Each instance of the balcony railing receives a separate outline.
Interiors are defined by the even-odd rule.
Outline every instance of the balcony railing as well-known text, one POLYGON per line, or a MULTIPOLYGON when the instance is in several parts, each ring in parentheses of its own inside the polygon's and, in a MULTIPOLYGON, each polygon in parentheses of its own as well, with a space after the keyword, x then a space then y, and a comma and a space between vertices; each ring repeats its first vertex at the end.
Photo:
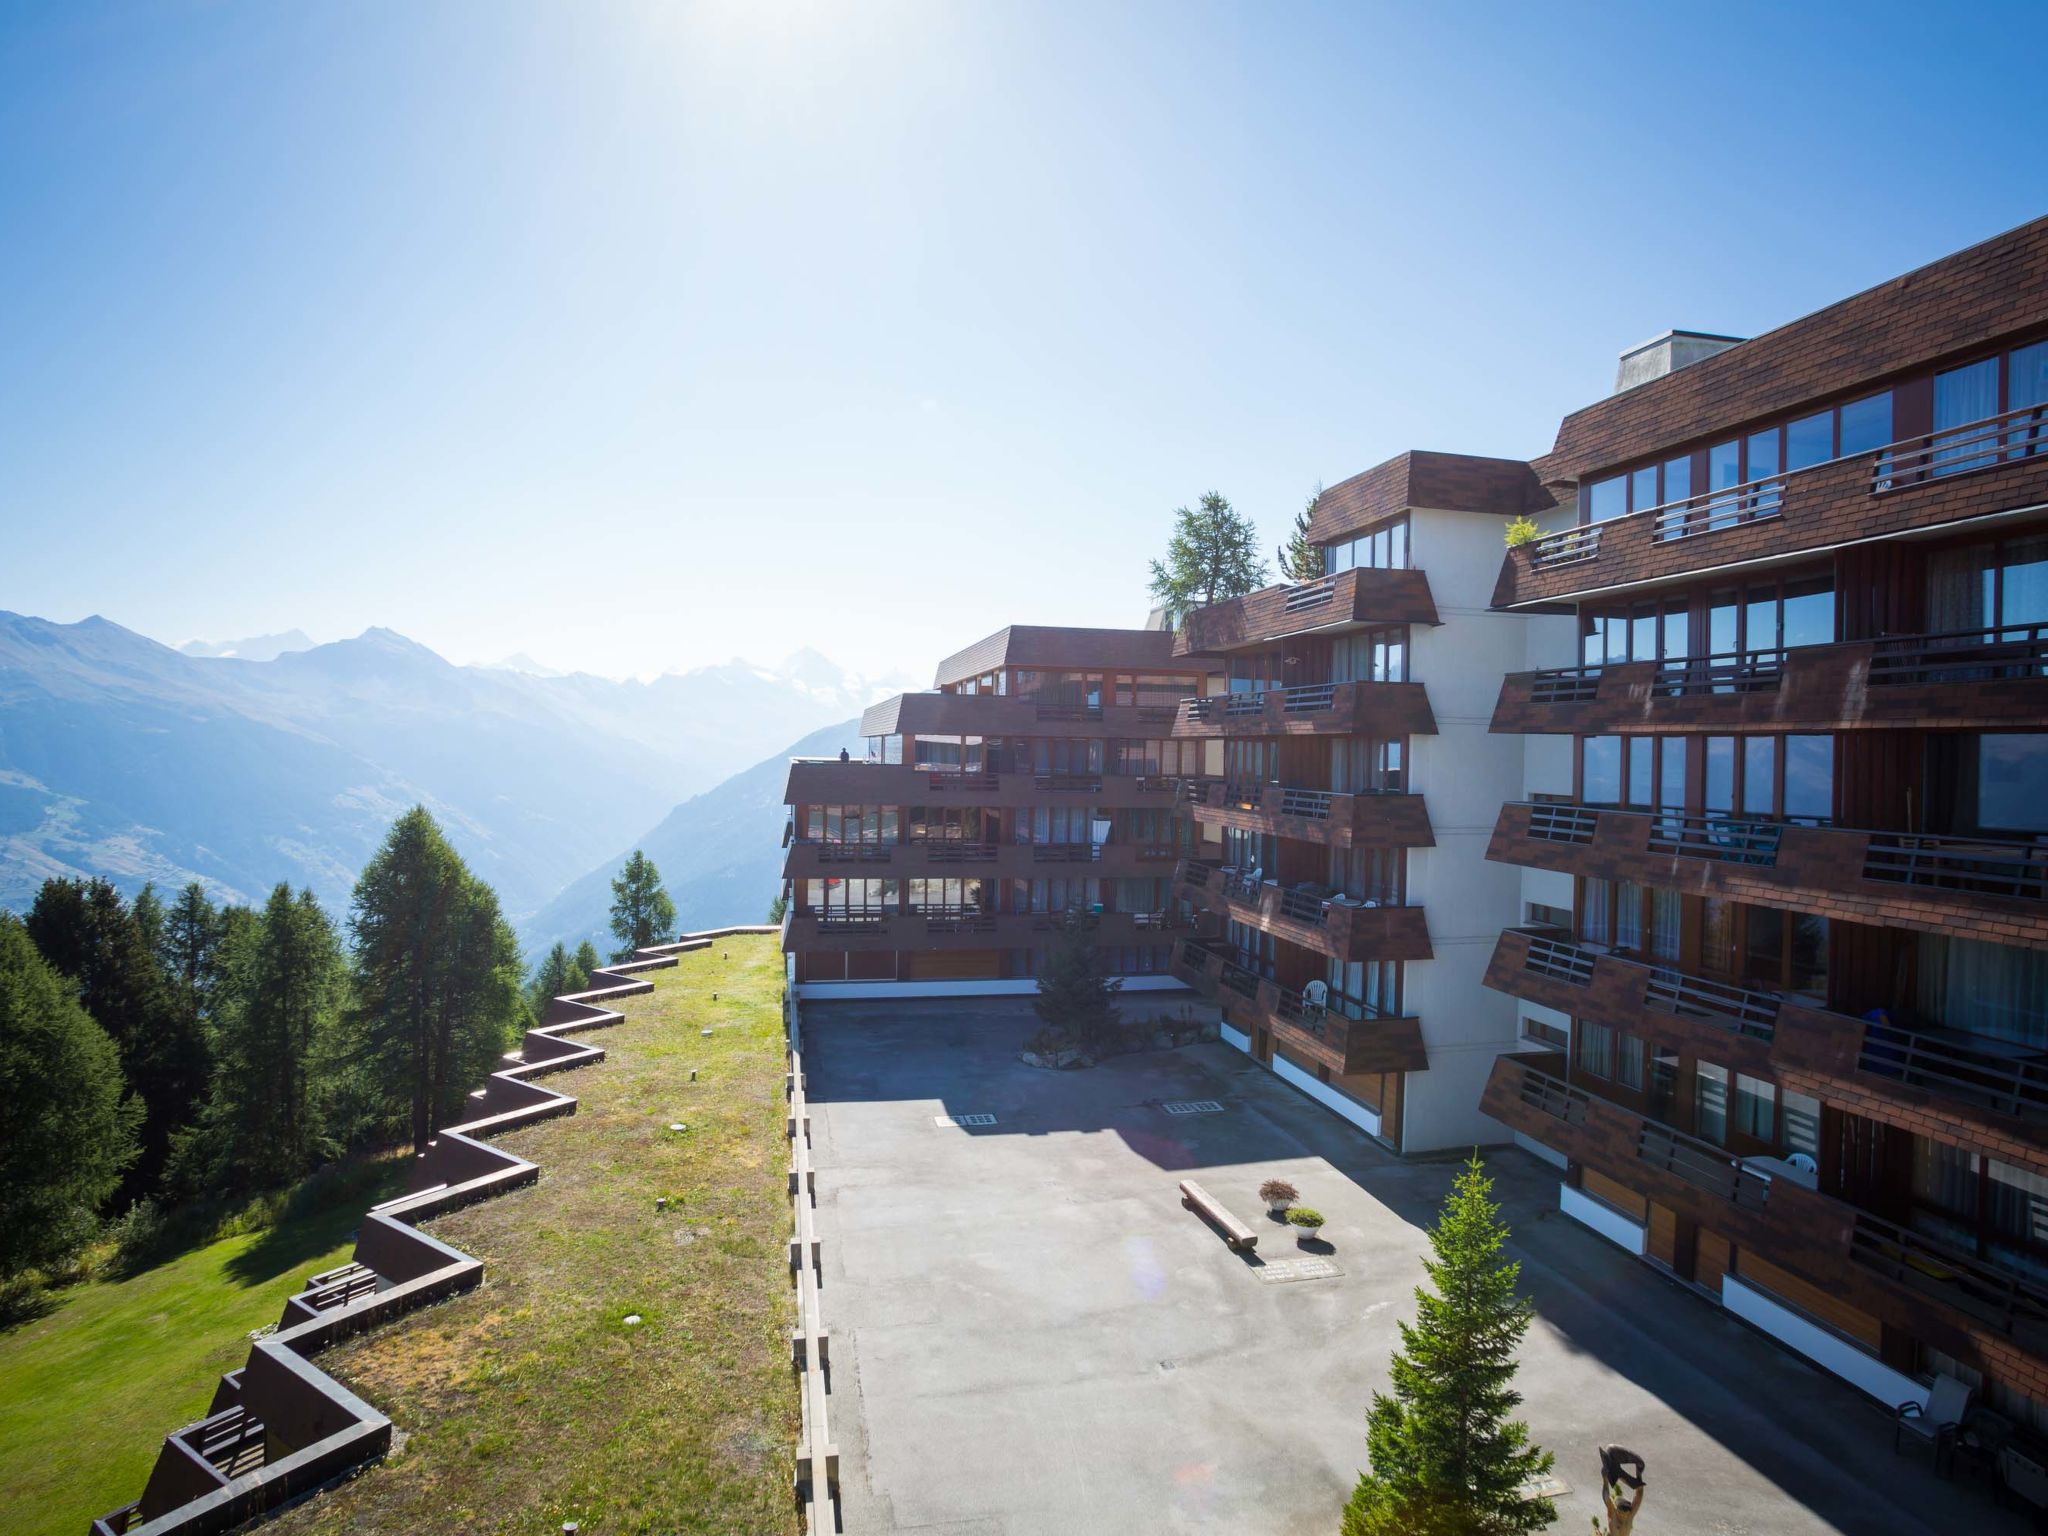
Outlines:
POLYGON ((1219 979, 1223 986, 1248 999, 1255 999, 1258 992, 1260 977, 1255 971, 1227 958, 1222 967, 1219 979))
POLYGON ((2048 624, 2034 624, 1876 640, 1869 668, 1869 682, 1873 687, 2048 678, 2048 624))
POLYGON ((1776 692, 1781 685, 1787 652, 1780 648, 1712 654, 1668 661, 1657 669, 1652 682, 1653 696, 1670 698, 1722 694, 1776 692))
POLYGON ((1090 863, 1100 861, 1103 846, 1090 842, 1071 843, 1046 843, 1033 845, 1032 857, 1035 863, 1090 863))
POLYGON ((936 838, 923 840, 913 840, 912 846, 923 847, 929 864, 982 864, 996 862, 999 857, 999 847, 991 843, 961 839, 936 838))
POLYGON ((1772 1040, 1782 1000, 1775 994, 1687 974, 1665 967, 1654 967, 1646 983, 1643 1006, 1682 1017, 1692 1017, 1734 1028, 1737 1032, 1764 1041, 1772 1040))
POLYGON ((822 840, 798 839, 794 847, 811 850, 819 863, 887 863, 892 861, 895 844, 822 840))
POLYGON ((1336 583, 1326 578, 1304 585, 1295 587, 1287 593, 1283 603, 1283 613, 1291 615, 1329 605, 1336 600, 1336 583))
POLYGON ((1282 815, 1318 820, 1327 820, 1330 816, 1335 792, 1283 787, 1280 807, 1282 815))
POLYGON ((1589 985, 1593 978, 1596 956, 1578 945, 1556 940, 1531 937, 1527 948, 1524 969, 1546 978, 1580 986, 1589 985))
POLYGON ((1287 889, 1282 892, 1279 905, 1281 914, 1289 919, 1310 926, 1320 927, 1326 922, 1328 913, 1327 898, 1295 889, 1287 889))
POLYGON ((1055 773, 1034 776, 1034 787, 1039 790, 1060 793, 1080 793, 1099 794, 1103 788, 1103 780, 1099 774, 1077 773, 1055 773))
POLYGON ((2000 1056, 1942 1036, 1875 1022, 1866 1023, 1857 1062, 1860 1072, 1890 1078, 2023 1120, 2048 1121, 2048 1066, 2039 1061, 2000 1056))
POLYGON ((1652 1168, 1673 1175, 1711 1195, 1745 1209, 1760 1210, 1767 1203, 1770 1179, 1746 1167, 1741 1161, 1712 1144, 1655 1121, 1643 1119, 1638 1130, 1637 1159, 1652 1168))
POLYGON ((1649 851, 1718 861, 1769 866, 1776 863, 1783 828, 1779 823, 1737 820, 1718 814, 1695 815, 1673 811, 1654 812, 1648 838, 1649 851))
POLYGON ((1527 834, 1531 839, 1582 845, 1592 841, 1597 821, 1597 813, 1588 807, 1543 803, 1538 802, 1531 807, 1527 834))
POLYGON ((1927 888, 2038 901, 2048 899, 2048 845, 1991 842, 1975 838, 1874 832, 1869 835, 1863 878, 1927 888))
POLYGON ((1850 1242, 1850 1258, 1898 1286, 1936 1298, 2007 1336, 2026 1336, 2037 1348, 2048 1325, 2048 1287, 1877 1217, 1859 1212, 1855 1217, 1850 1242))
POLYGON ((1550 1117, 1574 1126, 1584 1124, 1590 1109, 1590 1095, 1559 1078, 1531 1067, 1525 1067, 1520 1074, 1518 1096, 1522 1103, 1550 1117))
POLYGON ((929 776, 929 786, 933 791, 962 793, 994 791, 1000 787, 1000 776, 995 770, 968 772, 932 771, 929 776))
MULTIPOLYGON (((1648 521, 1653 542, 1675 541, 1781 515, 1786 490, 1802 476, 1841 463, 1838 459, 1787 471, 1636 511, 1622 518, 1574 526, 1537 539, 1529 549, 1532 568, 1542 570, 1598 558, 1603 530, 1621 523, 1648 521)), ((1902 440, 1857 457, 1870 460, 1869 490, 1875 495, 1949 475, 1987 468, 2048 452, 2048 406, 2026 406, 1970 424, 1902 440)))

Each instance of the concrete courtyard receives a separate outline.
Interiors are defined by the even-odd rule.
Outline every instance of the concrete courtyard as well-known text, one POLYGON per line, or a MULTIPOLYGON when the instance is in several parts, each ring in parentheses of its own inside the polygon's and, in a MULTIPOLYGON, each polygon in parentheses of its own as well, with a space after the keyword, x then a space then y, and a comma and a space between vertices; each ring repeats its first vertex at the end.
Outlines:
MULTIPOLYGON (((804 1012, 845 1531, 978 1536, 1332 1532, 1363 1461, 1365 1409, 1386 1376, 1452 1162, 1404 1163, 1223 1044, 1132 1056, 1089 1071, 1052 1073, 1019 1064, 1018 1043, 1036 1027, 1025 1002, 813 1003, 804 1012), (1268 1222, 1254 1190, 1279 1173, 1328 1216, 1330 1275, 1301 1277, 1290 1231, 1268 1222), (1178 1200, 1178 1180, 1194 1176, 1262 1232, 1257 1259, 1240 1258, 1178 1200), (941 1115, 994 1115, 992 1126, 939 1126, 941 1115), (1161 1104, 1202 1100, 1221 1110, 1173 1114, 1161 1104)), ((1619 1441, 1647 1457, 1649 1493, 1637 1535, 1786 1536, 2025 1531, 2026 1521, 1995 1509, 1985 1487, 1936 1480, 1923 1453, 1892 1456, 1889 1415, 1557 1213, 1553 1170, 1510 1148, 1488 1157, 1538 1319, 1525 1342, 1519 1381, 1534 1439, 1557 1454, 1559 1532, 1584 1532, 1599 1509, 1596 1444, 1619 1441)))

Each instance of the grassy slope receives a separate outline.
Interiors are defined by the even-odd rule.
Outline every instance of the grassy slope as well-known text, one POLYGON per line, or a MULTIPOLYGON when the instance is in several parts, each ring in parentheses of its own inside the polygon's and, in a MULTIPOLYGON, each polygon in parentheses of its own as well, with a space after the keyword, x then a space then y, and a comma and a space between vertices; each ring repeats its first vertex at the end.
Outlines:
POLYGON ((655 995, 626 1003, 627 1023, 588 1037, 608 1048, 608 1061, 552 1080, 580 1098, 578 1113, 504 1138, 543 1170, 537 1186, 442 1218, 432 1230, 487 1262, 481 1289, 321 1357, 323 1365, 392 1416, 406 1440, 393 1456, 352 1482, 288 1512, 271 1529, 281 1532, 548 1531, 573 1518, 585 1532, 733 1532, 756 1536, 797 1529, 788 1483, 799 1410, 786 1337, 791 1309, 785 1250, 788 1222, 779 1004, 782 959, 772 936, 728 940, 659 976, 655 995), (670 1212, 654 1214, 655 1196, 670 1196, 670 1212))
POLYGON ((220 1375, 245 1363, 249 1330, 277 1322, 285 1297, 301 1288, 305 1275, 347 1259, 361 1211, 384 1194, 380 1190, 327 1210, 196 1249, 127 1280, 92 1282, 63 1292, 55 1312, 0 1338, 0 1487, 11 1515, 8 1529, 32 1536, 81 1536, 93 1518, 139 1496, 165 1434, 204 1415, 220 1375))

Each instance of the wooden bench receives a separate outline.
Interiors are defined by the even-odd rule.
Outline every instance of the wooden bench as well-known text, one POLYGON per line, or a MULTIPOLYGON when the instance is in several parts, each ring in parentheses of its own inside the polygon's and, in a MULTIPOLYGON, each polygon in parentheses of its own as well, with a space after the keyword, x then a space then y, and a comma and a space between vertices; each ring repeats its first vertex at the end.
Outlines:
POLYGON ((1184 1206, 1199 1213, 1220 1231, 1231 1250, 1242 1251, 1256 1249, 1258 1235, 1193 1180, 1183 1180, 1179 1186, 1184 1206))

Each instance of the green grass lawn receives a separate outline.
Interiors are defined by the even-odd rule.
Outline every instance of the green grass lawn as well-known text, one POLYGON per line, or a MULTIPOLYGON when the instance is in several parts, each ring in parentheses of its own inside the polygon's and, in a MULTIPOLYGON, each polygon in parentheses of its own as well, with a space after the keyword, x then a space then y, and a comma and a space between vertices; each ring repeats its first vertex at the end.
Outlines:
POLYGON ((324 1210, 189 1251, 128 1279, 92 1281, 58 1293, 55 1311, 0 1337, 0 1482, 10 1509, 9 1529, 31 1536, 83 1536, 92 1519, 139 1496, 166 1434, 204 1415, 221 1375, 245 1363, 251 1330, 277 1323, 285 1298, 300 1289, 306 1275, 347 1260, 361 1212, 389 1192, 380 1188, 324 1210))
POLYGON ((574 1519, 585 1533, 795 1532, 790 1476, 800 1411, 786 1333, 794 1314, 785 1252, 789 1226, 780 1001, 783 958, 772 935, 725 940, 656 976, 656 993, 624 1003, 625 1024, 584 1037, 607 1047, 606 1062, 549 1080, 580 1098, 578 1113, 506 1136, 502 1143, 540 1164, 537 1185, 441 1218, 429 1230, 486 1261, 483 1287, 321 1356, 321 1364, 391 1416, 405 1439, 392 1456, 350 1482, 284 1514, 271 1529, 281 1532, 549 1532, 574 1519))

